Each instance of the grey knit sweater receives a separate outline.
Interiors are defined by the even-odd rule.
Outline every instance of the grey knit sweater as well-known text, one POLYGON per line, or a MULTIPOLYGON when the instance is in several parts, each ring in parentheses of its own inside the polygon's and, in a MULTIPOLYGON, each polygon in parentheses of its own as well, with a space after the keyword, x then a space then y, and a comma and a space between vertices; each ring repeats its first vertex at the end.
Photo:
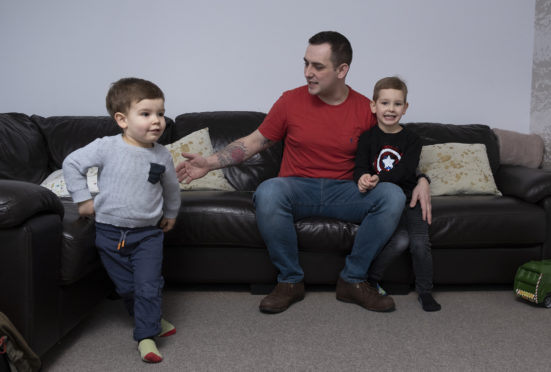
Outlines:
POLYGON ((98 167, 98 184, 99 192, 94 199, 95 221, 127 228, 154 226, 158 223, 161 217, 172 218, 177 217, 181 201, 179 186, 171 155, 165 147, 155 143, 153 148, 143 148, 127 144, 120 135, 98 138, 91 143, 69 154, 63 162, 63 172, 67 188, 76 204, 93 198, 88 188, 86 174, 89 167, 98 167))

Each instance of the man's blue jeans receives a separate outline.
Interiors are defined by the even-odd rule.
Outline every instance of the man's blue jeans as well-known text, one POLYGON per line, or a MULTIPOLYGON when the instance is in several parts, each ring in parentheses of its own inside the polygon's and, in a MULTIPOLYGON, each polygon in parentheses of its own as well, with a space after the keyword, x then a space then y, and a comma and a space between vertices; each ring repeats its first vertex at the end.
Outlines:
POLYGON ((381 183, 367 193, 360 193, 357 186, 353 181, 343 180, 303 178, 299 177, 279 177, 265 180, 257 189, 254 195, 257 223, 273 263, 279 271, 278 282, 296 283, 303 280, 304 274, 299 264, 297 238, 294 222, 306 217, 321 216, 359 224, 359 226, 351 252, 346 258, 345 265, 340 274, 343 280, 352 283, 365 281, 369 267, 373 259, 395 231, 405 204, 405 197, 400 187, 391 183, 381 183))

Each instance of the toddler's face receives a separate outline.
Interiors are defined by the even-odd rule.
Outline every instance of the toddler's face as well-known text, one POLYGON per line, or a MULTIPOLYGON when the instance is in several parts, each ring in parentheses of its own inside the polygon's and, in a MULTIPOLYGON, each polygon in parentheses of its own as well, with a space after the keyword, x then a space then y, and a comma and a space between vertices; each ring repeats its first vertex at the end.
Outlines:
POLYGON ((123 125, 119 124, 124 130, 124 138, 127 143, 141 147, 151 147, 153 143, 157 141, 163 133, 166 127, 164 103, 163 99, 160 98, 156 99, 144 99, 138 102, 133 103, 122 121, 123 125))

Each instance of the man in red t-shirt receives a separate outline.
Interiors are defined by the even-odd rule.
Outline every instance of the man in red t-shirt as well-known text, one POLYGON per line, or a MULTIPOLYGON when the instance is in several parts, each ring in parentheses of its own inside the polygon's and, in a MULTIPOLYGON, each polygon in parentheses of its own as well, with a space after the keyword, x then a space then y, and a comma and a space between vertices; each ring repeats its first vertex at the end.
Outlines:
MULTIPOLYGON (((391 311, 396 307, 391 297, 382 295, 366 281, 368 269, 373 259, 393 234, 405 205, 405 196, 399 187, 391 183, 381 183, 368 193, 360 193, 352 178, 357 142, 361 133, 376 125, 376 120, 370 109, 370 100, 347 86, 345 82, 352 58, 352 49, 348 40, 338 32, 324 31, 311 37, 304 58, 304 73, 307 85, 285 92, 273 106, 259 128, 249 135, 235 141, 219 152, 206 158, 196 154, 182 154, 188 159, 176 167, 180 181, 190 182, 205 175, 208 171, 240 163, 277 142, 285 141, 284 150, 279 176, 265 181, 258 187, 254 195, 257 223, 273 263, 279 271, 277 287, 260 302, 260 311, 268 313, 280 313, 292 304, 304 298, 304 274, 298 260, 298 247, 294 221, 311 216, 323 216, 359 224, 354 244, 337 281, 336 299, 357 304, 372 311, 391 311)), ((424 217, 430 224, 431 214, 428 181, 421 177, 417 186, 414 190, 411 205, 421 202, 424 217)))

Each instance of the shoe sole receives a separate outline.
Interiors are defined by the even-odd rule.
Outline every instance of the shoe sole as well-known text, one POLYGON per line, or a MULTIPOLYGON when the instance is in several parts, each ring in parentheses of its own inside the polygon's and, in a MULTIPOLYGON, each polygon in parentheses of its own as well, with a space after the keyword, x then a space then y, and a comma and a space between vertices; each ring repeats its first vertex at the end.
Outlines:
POLYGON ((340 296, 337 295, 336 297, 339 301, 347 303, 351 303, 356 304, 368 310, 376 312, 391 312, 395 310, 395 305, 387 309, 378 309, 365 306, 356 302, 355 300, 340 296))
POLYGON ((259 308, 260 312, 268 314, 275 314, 280 313, 288 309, 293 304, 303 300, 304 299, 304 295, 303 297, 297 299, 291 302, 288 306, 281 308, 272 308, 259 306, 259 308))

